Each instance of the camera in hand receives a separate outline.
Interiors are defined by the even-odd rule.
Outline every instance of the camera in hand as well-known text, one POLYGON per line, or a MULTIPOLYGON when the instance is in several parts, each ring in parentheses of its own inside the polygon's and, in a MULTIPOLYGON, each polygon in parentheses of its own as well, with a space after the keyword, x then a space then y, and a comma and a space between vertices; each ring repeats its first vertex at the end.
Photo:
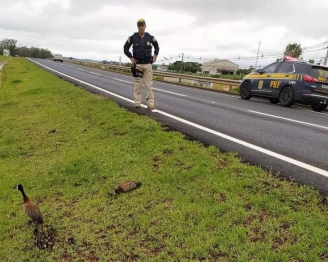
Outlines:
POLYGON ((141 77, 143 76, 143 72, 136 68, 136 64, 134 63, 132 67, 131 65, 131 70, 133 77, 141 77))

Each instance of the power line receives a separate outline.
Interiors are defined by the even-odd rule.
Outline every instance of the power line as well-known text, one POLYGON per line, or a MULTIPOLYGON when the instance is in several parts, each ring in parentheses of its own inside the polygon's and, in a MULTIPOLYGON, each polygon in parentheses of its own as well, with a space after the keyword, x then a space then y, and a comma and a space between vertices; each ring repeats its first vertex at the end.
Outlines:
POLYGON ((315 48, 324 47, 322 46, 327 46, 327 43, 325 42, 323 43, 322 43, 315 45, 307 47, 304 47, 303 50, 307 50, 315 48))
MULTIPOLYGON (((185 55, 184 58, 188 60, 194 60, 198 62, 204 62, 216 60, 228 60, 232 61, 251 60, 256 60, 257 56, 250 56, 240 57, 242 56, 227 58, 220 58, 222 59, 203 57, 197 57, 189 55, 185 55)), ((302 54, 306 53, 317 52, 323 50, 327 48, 327 43, 325 42, 319 44, 307 47, 302 48, 303 50, 302 54)), ((281 53, 263 54, 258 58, 263 59, 276 58, 280 58, 284 56, 283 52, 279 52, 281 53)), ((181 55, 175 56, 171 55, 173 56, 165 56, 171 58, 171 60, 179 60, 181 59, 181 55)))

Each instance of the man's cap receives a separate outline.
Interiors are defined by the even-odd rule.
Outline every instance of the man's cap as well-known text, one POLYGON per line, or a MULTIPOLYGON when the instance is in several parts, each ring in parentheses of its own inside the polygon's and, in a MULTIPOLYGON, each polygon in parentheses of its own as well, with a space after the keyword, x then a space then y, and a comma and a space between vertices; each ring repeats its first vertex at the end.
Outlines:
POLYGON ((146 24, 145 20, 144 19, 140 19, 137 21, 137 25, 142 25, 146 24))

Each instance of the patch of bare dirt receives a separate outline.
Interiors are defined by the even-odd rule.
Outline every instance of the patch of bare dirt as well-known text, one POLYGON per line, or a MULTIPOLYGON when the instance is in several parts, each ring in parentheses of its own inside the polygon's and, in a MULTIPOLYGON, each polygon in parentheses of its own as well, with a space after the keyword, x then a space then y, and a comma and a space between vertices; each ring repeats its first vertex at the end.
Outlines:
POLYGON ((50 225, 47 225, 43 226, 35 227, 34 232, 34 246, 35 246, 40 249, 48 249, 52 250, 53 246, 55 245, 56 231, 54 227, 50 225))

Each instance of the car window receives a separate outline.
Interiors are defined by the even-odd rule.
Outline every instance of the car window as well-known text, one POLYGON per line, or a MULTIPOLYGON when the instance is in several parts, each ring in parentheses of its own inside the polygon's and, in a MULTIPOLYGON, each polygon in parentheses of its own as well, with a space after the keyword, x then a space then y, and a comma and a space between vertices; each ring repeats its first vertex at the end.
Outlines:
POLYGON ((264 68, 263 71, 266 73, 271 73, 275 72, 275 71, 280 64, 281 63, 276 63, 272 64, 264 68))
POLYGON ((297 73, 308 74, 309 74, 309 65, 307 64, 297 64, 297 73))
POLYGON ((277 73, 286 73, 295 71, 293 69, 293 64, 289 63, 283 63, 279 68, 277 71, 277 73))
POLYGON ((310 72, 311 76, 312 76, 318 79, 320 83, 321 82, 328 82, 328 68, 324 67, 312 66, 311 69, 311 74, 310 72))

